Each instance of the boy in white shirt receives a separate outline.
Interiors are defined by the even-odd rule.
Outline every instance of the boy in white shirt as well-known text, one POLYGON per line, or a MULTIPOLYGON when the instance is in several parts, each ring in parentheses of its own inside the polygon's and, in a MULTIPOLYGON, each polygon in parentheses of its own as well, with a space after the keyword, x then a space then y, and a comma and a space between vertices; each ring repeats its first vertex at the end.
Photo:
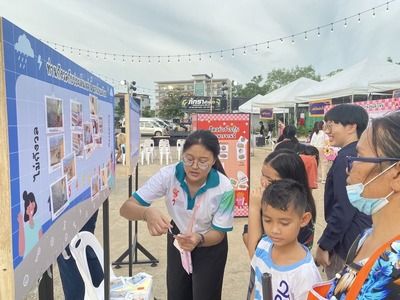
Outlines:
POLYGON ((307 212, 307 194, 305 188, 299 183, 290 179, 284 179, 271 183, 264 192, 262 198, 262 221, 265 235, 261 238, 251 262, 251 278, 250 283, 254 282, 254 289, 252 295, 252 299, 263 299, 261 278, 263 273, 270 273, 272 276, 272 299, 290 299, 300 300, 307 299, 307 293, 315 283, 320 282, 321 278, 312 256, 309 250, 297 241, 297 237, 301 227, 306 226, 310 221, 312 217, 310 212, 307 212))

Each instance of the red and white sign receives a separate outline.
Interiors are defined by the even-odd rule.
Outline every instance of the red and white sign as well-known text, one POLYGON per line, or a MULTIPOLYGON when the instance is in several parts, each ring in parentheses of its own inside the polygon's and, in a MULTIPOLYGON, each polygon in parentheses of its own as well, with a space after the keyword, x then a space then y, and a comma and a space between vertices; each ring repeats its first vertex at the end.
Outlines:
POLYGON ((192 127, 198 129, 209 130, 218 137, 220 144, 220 153, 219 158, 223 166, 225 171, 233 186, 235 191, 235 216, 248 216, 249 201, 250 183, 250 114, 197 114, 194 119, 192 115, 192 127))
MULTIPOLYGON (((370 118, 376 118, 384 115, 393 111, 395 111, 400 110, 400 98, 390 98, 386 99, 371 100, 367 101, 355 102, 353 104, 361 106, 367 111, 370 118)), ((325 113, 331 109, 334 105, 330 106, 325 106, 325 113)))

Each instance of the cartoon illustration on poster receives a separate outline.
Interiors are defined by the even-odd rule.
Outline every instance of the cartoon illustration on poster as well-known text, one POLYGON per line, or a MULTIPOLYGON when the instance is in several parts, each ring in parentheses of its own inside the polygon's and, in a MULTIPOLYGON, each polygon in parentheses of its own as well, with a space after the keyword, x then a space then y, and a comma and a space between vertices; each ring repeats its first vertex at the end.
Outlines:
POLYGON ((209 130, 215 134, 218 138, 220 143, 220 152, 219 157, 226 173, 230 180, 235 190, 235 216, 247 216, 249 203, 249 188, 250 184, 249 180, 250 174, 249 140, 250 134, 250 118, 248 114, 198 114, 192 117, 192 125, 196 130, 200 129, 209 130))
POLYGON ((15 281, 15 299, 23 299, 69 242, 72 238, 107 198, 115 178, 114 137, 114 91, 110 85, 2 17, 1 22, 1 39, 0 60, 4 61, 4 75, 6 91, 0 91, 0 103, 5 103, 7 110, 10 180, 9 188, 10 194, 13 272, 15 281))

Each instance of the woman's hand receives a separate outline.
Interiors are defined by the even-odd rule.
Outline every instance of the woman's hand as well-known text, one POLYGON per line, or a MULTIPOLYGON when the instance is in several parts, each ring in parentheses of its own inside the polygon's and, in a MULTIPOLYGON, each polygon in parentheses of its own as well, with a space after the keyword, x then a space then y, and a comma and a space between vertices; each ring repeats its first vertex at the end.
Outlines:
POLYGON ((144 211, 143 216, 144 220, 147 222, 147 226, 149 231, 152 236, 159 236, 168 232, 168 229, 172 227, 170 223, 170 219, 166 216, 161 213, 157 208, 149 207, 144 211))
POLYGON ((319 247, 318 247, 316 252, 315 261, 318 264, 316 265, 321 265, 325 268, 330 265, 330 259, 329 252, 325 250, 323 250, 319 247))
POLYGON ((201 238, 200 234, 196 233, 192 233, 188 234, 179 234, 175 236, 175 239, 178 241, 179 245, 183 250, 192 252, 191 251, 195 248, 196 248, 199 243, 200 243, 202 238, 201 238))

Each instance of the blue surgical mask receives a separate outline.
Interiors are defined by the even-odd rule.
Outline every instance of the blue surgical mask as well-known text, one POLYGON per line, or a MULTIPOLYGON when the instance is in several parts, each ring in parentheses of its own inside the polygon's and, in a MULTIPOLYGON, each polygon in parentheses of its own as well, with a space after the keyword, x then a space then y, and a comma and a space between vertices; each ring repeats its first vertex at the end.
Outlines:
POLYGON ((359 183, 346 186, 347 193, 350 203, 361 212, 367 215, 373 215, 389 203, 388 199, 395 191, 390 192, 386 197, 380 198, 366 198, 362 196, 365 186, 367 185, 386 172, 392 168, 397 163, 395 163, 380 173, 366 183, 367 184, 359 183))

